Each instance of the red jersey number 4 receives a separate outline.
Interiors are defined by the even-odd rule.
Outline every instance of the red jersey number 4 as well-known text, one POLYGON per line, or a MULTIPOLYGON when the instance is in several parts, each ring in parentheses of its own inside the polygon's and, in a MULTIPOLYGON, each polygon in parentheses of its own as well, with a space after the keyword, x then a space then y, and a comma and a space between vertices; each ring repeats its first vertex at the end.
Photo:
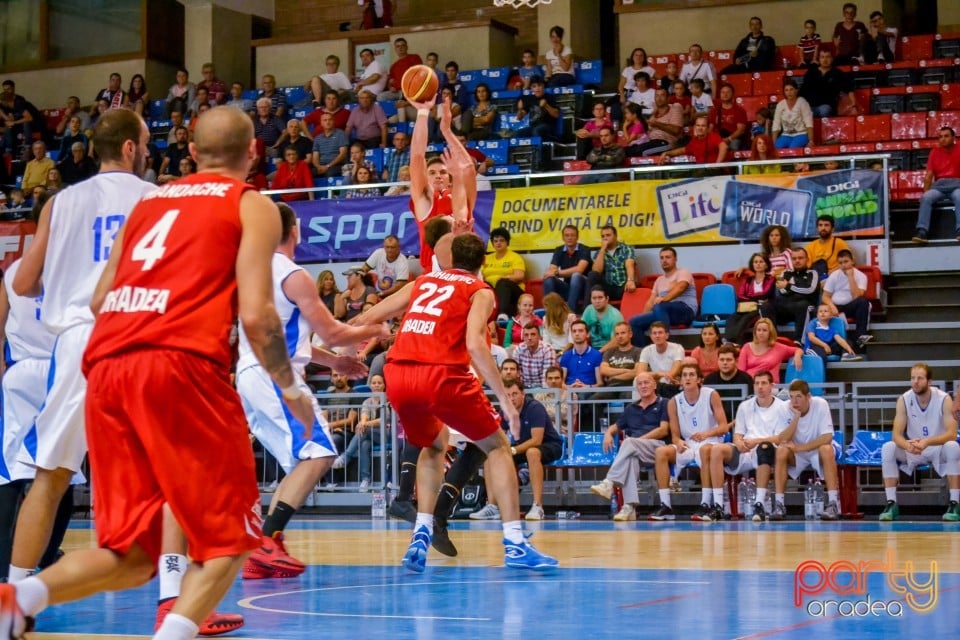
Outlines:
POLYGON ((173 209, 166 212, 150 230, 146 232, 133 248, 131 259, 136 262, 142 262, 141 271, 147 271, 153 268, 157 262, 162 258, 166 251, 165 243, 172 226, 180 213, 179 209, 173 209))

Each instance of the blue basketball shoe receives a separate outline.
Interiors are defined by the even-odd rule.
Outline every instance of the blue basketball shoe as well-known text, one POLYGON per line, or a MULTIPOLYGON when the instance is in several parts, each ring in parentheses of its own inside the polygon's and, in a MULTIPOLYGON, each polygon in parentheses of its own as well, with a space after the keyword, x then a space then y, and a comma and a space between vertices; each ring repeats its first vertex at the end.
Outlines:
POLYGON ((407 551, 402 560, 402 566, 409 570, 419 573, 423 573, 425 569, 428 550, 431 545, 431 536, 425 526, 421 526, 415 530, 407 551))
POLYGON ((505 553, 505 566, 512 568, 516 568, 527 569, 535 571, 549 571, 557 568, 559 564, 556 559, 541 553, 537 550, 525 540, 521 543, 515 544, 504 538, 503 542, 505 553))

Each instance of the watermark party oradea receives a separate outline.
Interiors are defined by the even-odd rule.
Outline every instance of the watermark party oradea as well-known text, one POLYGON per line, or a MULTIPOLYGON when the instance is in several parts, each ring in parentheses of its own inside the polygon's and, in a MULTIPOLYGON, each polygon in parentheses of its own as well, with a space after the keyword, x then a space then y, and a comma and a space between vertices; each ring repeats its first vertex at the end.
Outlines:
POLYGON ((922 614, 932 612, 937 605, 939 594, 939 575, 936 561, 930 561, 929 567, 915 567, 912 560, 897 564, 895 551, 888 548, 884 559, 855 561, 839 560, 826 565, 818 560, 808 560, 800 563, 794 573, 794 605, 814 617, 902 617, 907 609, 922 614), (871 593, 868 587, 868 579, 871 573, 885 576, 885 588, 875 583, 871 593))

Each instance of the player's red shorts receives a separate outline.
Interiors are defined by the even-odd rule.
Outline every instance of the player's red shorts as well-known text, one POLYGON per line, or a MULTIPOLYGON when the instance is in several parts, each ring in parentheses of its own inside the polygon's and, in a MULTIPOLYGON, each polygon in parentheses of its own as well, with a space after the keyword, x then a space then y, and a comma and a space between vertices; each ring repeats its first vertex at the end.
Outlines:
POLYGON ((500 417, 487 398, 479 381, 465 367, 404 363, 387 363, 384 372, 388 380, 387 395, 403 427, 407 439, 416 446, 426 447, 432 444, 445 424, 457 430, 471 440, 479 441, 501 429, 500 417))
POLYGON ((162 505, 168 503, 187 536, 190 556, 197 561, 239 554, 258 547, 261 539, 260 499, 247 425, 238 395, 219 365, 207 359, 181 351, 160 349, 127 353, 101 360, 89 372, 85 412, 99 546, 124 554, 137 543, 156 561, 161 551, 162 505))

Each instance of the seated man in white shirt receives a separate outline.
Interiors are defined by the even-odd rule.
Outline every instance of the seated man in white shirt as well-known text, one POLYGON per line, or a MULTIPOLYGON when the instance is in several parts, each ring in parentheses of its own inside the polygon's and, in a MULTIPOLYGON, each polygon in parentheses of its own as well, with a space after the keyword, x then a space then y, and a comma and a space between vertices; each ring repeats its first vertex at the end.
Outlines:
POLYGON ((822 303, 829 306, 833 315, 845 314, 846 318, 854 318, 855 329, 850 336, 850 342, 855 344, 862 351, 865 344, 874 337, 867 333, 870 317, 870 302, 866 299, 867 276, 855 268, 852 252, 845 249, 838 252, 837 257, 839 268, 831 273, 824 281, 822 303))
POLYGON ((650 336, 652 343, 642 349, 639 363, 640 371, 649 371, 658 383, 676 384, 685 354, 682 345, 668 341, 669 334, 668 329, 664 323, 657 321, 650 325, 650 336))
POLYGON ((401 254, 399 238, 395 235, 389 235, 384 239, 383 246, 374 251, 362 266, 364 272, 373 272, 377 278, 376 285, 379 295, 384 298, 402 289, 410 279, 409 268, 406 257, 401 254))

